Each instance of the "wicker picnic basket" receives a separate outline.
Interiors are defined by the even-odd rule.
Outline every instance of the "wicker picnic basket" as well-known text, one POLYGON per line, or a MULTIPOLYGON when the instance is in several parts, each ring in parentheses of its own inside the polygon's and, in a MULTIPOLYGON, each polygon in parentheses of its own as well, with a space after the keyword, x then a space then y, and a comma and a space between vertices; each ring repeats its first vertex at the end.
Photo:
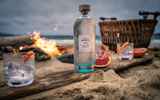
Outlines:
POLYGON ((134 43, 134 47, 148 47, 149 44, 153 33, 156 25, 157 24, 157 20, 147 20, 139 19, 136 19, 132 20, 115 20, 105 21, 99 22, 101 35, 102 41, 102 43, 108 46, 109 46, 110 49, 115 51, 117 46, 117 42, 123 42, 127 41, 132 42, 134 43), (117 37, 117 34, 119 34, 119 37, 117 37))
POLYGON ((125 42, 127 41, 132 42, 134 43, 134 47, 138 48, 139 47, 143 47, 147 48, 149 44, 153 33, 156 25, 158 21, 157 22, 157 17, 160 16, 160 12, 153 12, 141 11, 140 10, 139 15, 143 17, 143 19, 124 20, 118 20, 115 18, 106 18, 102 17, 99 19, 103 20, 99 22, 100 29, 102 41, 102 43, 108 46, 109 46, 110 49, 115 51, 117 46, 117 42, 125 42), (152 15, 153 17, 152 19, 148 19, 149 15, 152 15), (118 36, 116 35, 119 34, 118 36))

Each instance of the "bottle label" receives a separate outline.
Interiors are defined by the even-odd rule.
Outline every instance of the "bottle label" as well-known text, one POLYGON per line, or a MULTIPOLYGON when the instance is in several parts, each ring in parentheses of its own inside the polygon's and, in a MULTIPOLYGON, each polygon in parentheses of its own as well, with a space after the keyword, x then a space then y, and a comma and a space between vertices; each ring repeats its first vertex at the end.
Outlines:
POLYGON ((84 52, 90 52, 91 50, 91 40, 89 36, 85 35, 80 35, 79 38, 79 51, 84 52))
POLYGON ((94 71, 93 64, 79 64, 79 71, 83 73, 87 72, 91 72, 94 71))

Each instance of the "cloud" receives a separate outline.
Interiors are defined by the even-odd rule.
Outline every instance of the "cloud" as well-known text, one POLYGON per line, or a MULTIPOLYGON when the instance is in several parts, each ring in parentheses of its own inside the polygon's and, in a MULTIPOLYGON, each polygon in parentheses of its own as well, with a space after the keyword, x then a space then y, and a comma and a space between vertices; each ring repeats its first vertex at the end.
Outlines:
MULTIPOLYGON (((73 29, 72 29, 74 21, 79 15, 78 9, 78 5, 83 3, 87 3, 91 4, 91 6, 92 10, 90 14, 96 19, 98 23, 98 19, 100 16, 109 17, 117 17, 120 19, 126 19, 141 18, 137 15, 139 10, 160 11, 160 0, 1 0, 0 3, 0 28, 1 32, 14 33, 25 33, 30 32, 34 30, 36 30, 40 31, 44 33, 51 33, 55 31, 55 27, 57 27, 57 32, 61 34, 65 34, 69 33, 71 34, 73 29)), ((157 31, 160 32, 160 25, 158 25, 157 31)))

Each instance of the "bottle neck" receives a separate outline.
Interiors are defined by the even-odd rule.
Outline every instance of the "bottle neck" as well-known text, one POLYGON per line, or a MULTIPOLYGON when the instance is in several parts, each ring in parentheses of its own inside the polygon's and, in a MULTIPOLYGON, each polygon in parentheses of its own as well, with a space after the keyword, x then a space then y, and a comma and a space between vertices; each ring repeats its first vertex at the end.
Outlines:
POLYGON ((90 18, 90 16, 86 15, 81 15, 80 18, 90 18))

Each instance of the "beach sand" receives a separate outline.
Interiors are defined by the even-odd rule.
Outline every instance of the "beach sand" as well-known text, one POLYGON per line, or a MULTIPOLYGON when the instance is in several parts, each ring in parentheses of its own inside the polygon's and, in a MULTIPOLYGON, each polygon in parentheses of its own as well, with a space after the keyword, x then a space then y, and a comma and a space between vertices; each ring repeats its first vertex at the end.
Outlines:
MULTIPOLYGON (((30 96, 20 99, 19 100, 69 100, 159 100, 160 96, 160 50, 156 49, 156 50, 152 52, 154 56, 153 62, 151 64, 141 65, 136 67, 130 68, 124 71, 118 73, 113 70, 111 70, 104 72, 107 80, 105 81, 93 81, 92 78, 76 83, 72 84, 62 87, 44 92, 42 92, 38 94, 30 96)), ((64 45, 69 48, 67 48, 67 53, 73 54, 73 45, 64 45)))

